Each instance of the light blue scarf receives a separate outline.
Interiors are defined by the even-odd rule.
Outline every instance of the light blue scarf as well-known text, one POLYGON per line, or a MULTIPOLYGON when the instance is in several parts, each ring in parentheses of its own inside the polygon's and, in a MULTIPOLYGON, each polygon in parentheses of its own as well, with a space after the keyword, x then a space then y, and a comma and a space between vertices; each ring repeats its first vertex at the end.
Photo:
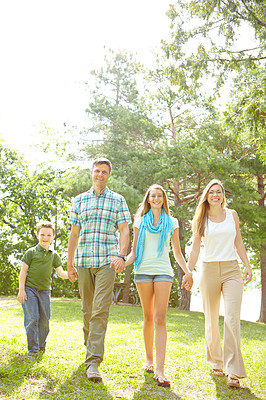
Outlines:
POLYGON ((144 247, 145 233, 146 230, 151 233, 160 233, 160 237, 158 246, 157 251, 158 252, 157 257, 161 257, 163 253, 164 247, 167 246, 167 238, 169 232, 173 233, 173 223, 169 215, 162 208, 160 215, 158 223, 156 227, 153 226, 153 216, 151 208, 142 218, 139 228, 138 241, 137 243, 136 254, 134 272, 138 270, 142 259, 144 247))

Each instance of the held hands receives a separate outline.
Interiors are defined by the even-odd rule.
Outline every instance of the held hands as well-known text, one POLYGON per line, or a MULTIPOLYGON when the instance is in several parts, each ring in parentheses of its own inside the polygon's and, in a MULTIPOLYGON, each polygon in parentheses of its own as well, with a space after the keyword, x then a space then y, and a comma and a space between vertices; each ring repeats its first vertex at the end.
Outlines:
POLYGON ((110 264, 110 268, 114 268, 116 273, 121 273, 125 268, 125 261, 120 257, 115 257, 111 260, 110 264))
POLYGON ((250 266, 246 266, 244 269, 244 279, 245 279, 244 283, 247 284, 252 280, 252 272, 250 266))
POLYGON ((78 276, 77 269, 72 265, 68 265, 67 268, 68 278, 73 284, 77 279, 78 281, 78 276))
POLYGON ((185 288, 188 291, 190 291, 193 285, 193 280, 192 273, 186 273, 183 277, 182 282, 181 289, 185 288))

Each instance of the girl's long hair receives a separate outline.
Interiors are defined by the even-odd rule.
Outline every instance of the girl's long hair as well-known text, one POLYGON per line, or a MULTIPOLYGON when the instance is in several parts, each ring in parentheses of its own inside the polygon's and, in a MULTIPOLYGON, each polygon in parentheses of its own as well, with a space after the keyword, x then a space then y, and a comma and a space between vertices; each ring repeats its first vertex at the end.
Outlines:
POLYGON ((204 233, 207 221, 208 213, 208 211, 210 207, 207 199, 209 191, 213 185, 217 184, 221 187, 223 195, 223 200, 221 204, 223 210, 226 206, 225 190, 221 181, 217 179, 212 179, 207 185, 203 191, 203 192, 198 205, 195 212, 192 222, 192 229, 193 233, 200 236, 200 237, 204 236, 204 233))
POLYGON ((136 213, 136 217, 141 217, 147 213, 150 209, 151 207, 149 202, 148 204, 149 197, 151 190, 153 190, 157 189, 162 191, 163 195, 163 205, 162 207, 167 214, 170 215, 170 213, 168 201, 166 194, 166 193, 163 187, 157 184, 152 184, 148 189, 141 204, 140 205, 136 213))

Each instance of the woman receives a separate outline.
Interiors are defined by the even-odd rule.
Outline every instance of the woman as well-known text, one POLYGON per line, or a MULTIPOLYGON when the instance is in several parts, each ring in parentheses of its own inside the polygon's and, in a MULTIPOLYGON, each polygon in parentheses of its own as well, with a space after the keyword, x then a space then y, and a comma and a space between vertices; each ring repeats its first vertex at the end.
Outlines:
MULTIPOLYGON (((237 253, 245 266, 244 273, 245 283, 251 282, 252 274, 248 259, 239 228, 239 220, 236 211, 226 208, 225 190, 220 180, 214 179, 208 184, 204 190, 192 222, 193 235, 192 248, 188 263, 189 270, 193 271, 199 256, 202 238, 204 243, 204 250, 199 285, 202 297, 205 317, 205 336, 207 351, 207 360, 211 367, 214 375, 223 376, 223 368, 228 377, 227 385, 231 387, 240 387, 239 379, 246 377, 246 373, 240 347, 240 315, 243 287, 243 280, 237 258, 237 253), (221 293, 223 294, 225 311, 224 320, 224 348, 222 353, 219 330, 219 310, 221 293)), ((183 285, 189 287, 184 276, 183 285)))
POLYGON ((169 210, 168 201, 164 189, 158 185, 152 185, 147 191, 137 213, 134 225, 134 234, 132 250, 126 262, 126 266, 136 261, 134 269, 135 276, 134 280, 137 288, 143 309, 144 321, 143 329, 146 355, 146 362, 143 367, 146 372, 154 373, 153 358, 154 327, 155 327, 156 367, 154 379, 159 386, 170 387, 170 381, 164 376, 164 367, 167 335, 166 326, 166 316, 171 288, 174 274, 170 262, 169 255, 170 237, 175 258, 178 263, 185 272, 187 287, 191 287, 193 283, 192 274, 188 269, 180 248, 178 221, 169 215, 169 210))

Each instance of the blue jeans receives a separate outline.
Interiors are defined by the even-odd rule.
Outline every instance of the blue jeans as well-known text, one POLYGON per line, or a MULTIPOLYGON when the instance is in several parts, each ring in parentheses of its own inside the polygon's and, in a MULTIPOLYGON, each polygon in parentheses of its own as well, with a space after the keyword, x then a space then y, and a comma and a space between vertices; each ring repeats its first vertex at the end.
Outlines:
POLYGON ((173 277, 169 275, 163 274, 156 275, 140 274, 135 274, 134 278, 134 282, 137 283, 146 282, 144 283, 151 282, 162 282, 160 281, 167 282, 173 282, 173 277))
POLYGON ((25 291, 27 296, 27 300, 22 304, 24 315, 24 326, 26 331, 28 347, 28 353, 37 353, 40 349, 44 349, 46 345, 46 339, 48 335, 49 331, 49 321, 51 313, 50 306, 51 290, 40 290, 29 286, 25 286, 25 291))

